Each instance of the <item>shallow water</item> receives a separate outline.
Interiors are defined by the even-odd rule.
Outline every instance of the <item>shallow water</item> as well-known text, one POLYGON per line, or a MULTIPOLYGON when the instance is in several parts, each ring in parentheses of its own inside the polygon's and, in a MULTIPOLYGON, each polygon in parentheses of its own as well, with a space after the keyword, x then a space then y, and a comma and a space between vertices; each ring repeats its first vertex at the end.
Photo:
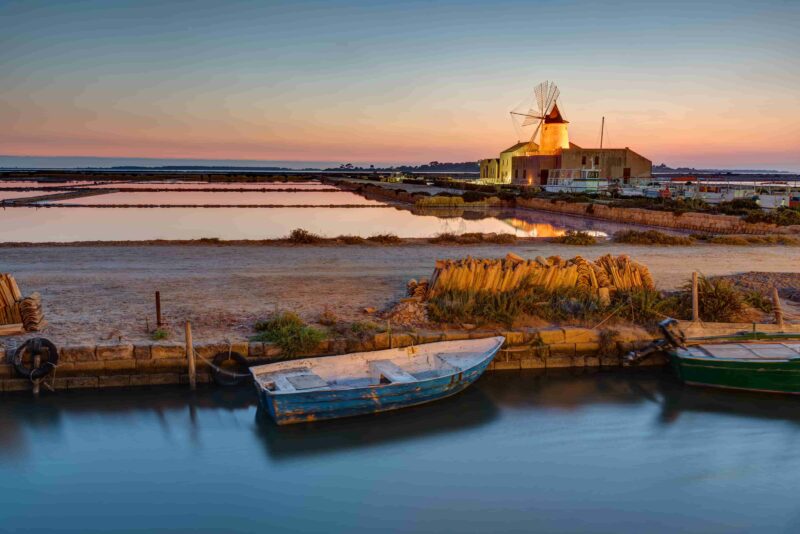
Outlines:
MULTIPOLYGON (((163 239, 196 239, 206 237, 225 239, 271 239, 285 237, 295 228, 302 228, 323 236, 358 235, 363 237, 391 233, 401 237, 424 238, 446 233, 482 232, 487 233, 508 233, 526 237, 549 237, 561 235, 568 229, 587 230, 601 236, 615 232, 624 226, 614 223, 527 210, 459 212, 444 217, 445 213, 418 215, 410 210, 388 206, 363 208, 144 208, 41 207, 0 208, 0 242, 47 242, 140 240, 163 239)), ((286 193, 304 195, 310 193, 286 193)))
POLYGON ((377 206, 386 204, 347 191, 331 190, 331 192, 258 192, 254 191, 242 192, 219 191, 205 192, 172 191, 164 192, 127 192, 111 193, 61 200, 49 201, 45 204, 56 205, 87 205, 91 206, 116 205, 143 205, 147 206, 194 205, 198 206, 209 205, 314 205, 320 206, 339 205, 370 205, 377 206))
POLYGON ((182 531, 279 532, 345 532, 382 530, 396 532, 798 532, 800 518, 794 497, 798 488, 800 407, 796 399, 683 388, 666 372, 612 372, 585 375, 490 373, 464 393, 438 403, 378 416, 277 428, 256 408, 251 390, 204 389, 194 395, 182 388, 94 392, 59 392, 34 401, 27 394, 1 397, 0 413, 0 530, 138 531, 159 527, 182 531))
POLYGON ((192 181, 178 182, 173 181, 167 182, 150 181, 146 182, 106 182, 94 185, 86 185, 80 189, 89 189, 122 187, 128 189, 165 189, 174 190, 197 189, 213 189, 217 190, 236 189, 261 190, 278 189, 328 189, 334 191, 339 190, 332 186, 316 181, 305 180, 300 182, 203 182, 192 181))

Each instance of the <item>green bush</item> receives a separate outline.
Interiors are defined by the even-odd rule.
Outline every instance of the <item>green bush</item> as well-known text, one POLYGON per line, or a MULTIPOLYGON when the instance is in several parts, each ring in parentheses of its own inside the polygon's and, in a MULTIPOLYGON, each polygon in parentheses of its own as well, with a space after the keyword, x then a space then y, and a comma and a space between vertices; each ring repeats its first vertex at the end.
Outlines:
POLYGON ((795 208, 781 207, 774 210, 754 210, 749 212, 744 218, 745 222, 756 223, 769 223, 781 226, 800 225, 800 210, 795 208))
POLYGON ((584 231, 575 231, 569 230, 563 235, 558 237, 552 238, 552 242, 570 245, 584 246, 597 244, 597 240, 594 236, 584 231))
MULTIPOLYGON (((745 310, 745 299, 743 293, 739 290, 728 280, 715 278, 710 278, 700 275, 698 279, 698 299, 700 316, 704 321, 715 322, 735 322, 745 310)), ((690 280, 683 287, 680 296, 684 316, 689 316, 691 312, 691 305, 692 285, 690 280)))
POLYGON ((402 243, 402 239, 394 234, 377 234, 367 238, 367 241, 375 243, 384 244, 397 244, 402 243))
POLYGON ((476 191, 465 191, 461 196, 464 202, 480 202, 487 199, 492 195, 476 191))
POLYGON ((151 333, 151 339, 155 341, 162 340, 169 338, 170 334, 168 330, 164 328, 159 327, 151 333))
POLYGON ((618 310, 617 316, 638 324, 646 326, 653 326, 665 318, 683 316, 683 307, 680 299, 674 296, 666 296, 657 291, 648 289, 630 289, 632 290, 617 291, 612 300, 611 307, 618 310))
POLYGON ((654 230, 639 231, 635 230, 626 230, 615 233, 614 237, 614 242, 623 243, 645 245, 692 245, 695 240, 689 236, 672 235, 654 230))
POLYGON ((743 299, 746 304, 751 307, 766 313, 772 313, 773 309, 772 299, 756 290, 752 290, 744 295, 743 299))
POLYGON ((312 233, 306 230, 298 228, 291 231, 291 232, 287 239, 290 242, 296 244, 316 244, 321 242, 324 240, 321 236, 312 233))
POLYGON ((265 341, 275 344, 282 349, 284 355, 290 357, 309 352, 318 346, 326 337, 325 332, 309 326, 297 315, 292 312, 281 312, 266 320, 255 323, 256 335, 250 338, 254 341, 265 341))
POLYGON ((336 240, 348 245, 354 245, 363 244, 368 241, 364 238, 359 236, 351 235, 341 235, 336 238, 336 240))

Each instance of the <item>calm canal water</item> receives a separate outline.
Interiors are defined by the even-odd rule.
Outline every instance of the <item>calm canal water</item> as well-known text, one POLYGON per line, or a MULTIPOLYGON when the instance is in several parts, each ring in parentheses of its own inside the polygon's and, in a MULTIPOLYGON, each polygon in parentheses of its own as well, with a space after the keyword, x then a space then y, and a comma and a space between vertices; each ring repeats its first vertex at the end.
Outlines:
POLYGON ((130 391, 62 392, 33 401, 28 395, 4 396, 0 405, 0 530, 127 531, 167 528, 177 531, 282 532, 658 532, 798 532, 800 520, 796 499, 800 466, 800 404, 796 399, 683 388, 663 371, 613 372, 574 374, 489 373, 467 392, 439 403, 380 416, 277 428, 257 408, 251 390, 202 390, 195 395, 177 388, 130 391))

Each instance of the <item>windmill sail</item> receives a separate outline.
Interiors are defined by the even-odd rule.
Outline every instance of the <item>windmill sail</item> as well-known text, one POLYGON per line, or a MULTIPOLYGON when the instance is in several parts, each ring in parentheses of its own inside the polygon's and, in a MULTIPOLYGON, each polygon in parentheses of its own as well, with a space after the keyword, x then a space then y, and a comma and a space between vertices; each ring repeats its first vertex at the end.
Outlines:
POLYGON ((560 95, 560 91, 554 82, 546 81, 535 86, 533 93, 510 112, 513 123, 519 140, 527 138, 535 145, 536 138, 546 118, 555 108, 560 95))

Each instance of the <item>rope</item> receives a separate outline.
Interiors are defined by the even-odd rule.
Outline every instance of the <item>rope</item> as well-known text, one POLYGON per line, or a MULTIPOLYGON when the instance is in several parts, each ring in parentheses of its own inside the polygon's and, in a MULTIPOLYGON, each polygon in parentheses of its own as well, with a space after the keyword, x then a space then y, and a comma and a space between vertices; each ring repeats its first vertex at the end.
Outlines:
MULTIPOLYGON (((222 368, 214 364, 213 362, 198 354, 196 350, 192 349, 194 354, 196 358, 201 360, 205 362, 208 366, 214 369, 218 372, 225 375, 235 378, 244 378, 251 377, 250 373, 245 374, 241 373, 236 373, 222 368)), ((231 350, 229 349, 228 359, 230 359, 231 350)))

